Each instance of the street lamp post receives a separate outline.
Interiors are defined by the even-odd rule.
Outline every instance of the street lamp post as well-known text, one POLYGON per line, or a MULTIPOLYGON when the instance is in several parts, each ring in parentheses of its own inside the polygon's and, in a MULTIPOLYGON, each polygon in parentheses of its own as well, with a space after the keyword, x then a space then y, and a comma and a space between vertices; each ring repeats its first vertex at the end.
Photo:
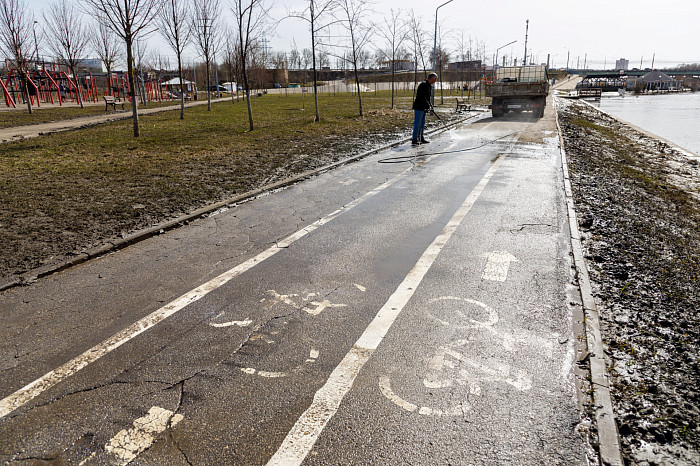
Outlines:
POLYGON ((438 12, 439 8, 440 8, 453 1, 454 0, 448 0, 448 1, 440 5, 436 8, 435 24, 434 43, 433 60, 433 64, 432 68, 433 72, 436 72, 436 48, 437 36, 438 16, 438 12))
POLYGON ((513 44, 517 42, 517 40, 515 40, 513 41, 508 43, 496 49, 496 51, 494 57, 494 73, 495 73, 497 65, 498 53, 500 50, 501 49, 508 46, 513 44))

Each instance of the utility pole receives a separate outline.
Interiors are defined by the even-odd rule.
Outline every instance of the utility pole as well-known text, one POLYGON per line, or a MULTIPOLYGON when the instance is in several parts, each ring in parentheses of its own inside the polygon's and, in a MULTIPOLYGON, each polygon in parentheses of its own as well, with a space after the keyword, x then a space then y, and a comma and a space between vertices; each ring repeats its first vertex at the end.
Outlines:
POLYGON ((654 70, 655 54, 655 52, 653 55, 651 69, 654 70))
POLYGON ((528 34, 529 24, 529 20, 530 19, 526 20, 526 25, 525 44, 525 48, 524 55, 523 66, 527 65, 527 48, 528 34))
POLYGON ((570 54, 570 50, 567 50, 567 58, 566 71, 568 75, 569 69, 569 62, 570 54))

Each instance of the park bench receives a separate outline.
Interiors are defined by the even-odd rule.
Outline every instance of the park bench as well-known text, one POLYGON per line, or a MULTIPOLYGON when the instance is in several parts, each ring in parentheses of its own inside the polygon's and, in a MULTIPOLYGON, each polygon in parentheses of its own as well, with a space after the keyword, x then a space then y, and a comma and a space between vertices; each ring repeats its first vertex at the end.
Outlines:
POLYGON ((103 98, 105 102, 105 108, 107 111, 110 104, 113 108, 115 112, 116 110, 116 104, 120 104, 122 108, 123 111, 124 107, 124 102, 122 101, 117 101, 114 96, 103 96, 103 98))
POLYGON ((472 110, 471 109, 471 105, 467 104, 465 100, 465 99, 456 98, 456 105, 455 112, 466 111, 472 110))

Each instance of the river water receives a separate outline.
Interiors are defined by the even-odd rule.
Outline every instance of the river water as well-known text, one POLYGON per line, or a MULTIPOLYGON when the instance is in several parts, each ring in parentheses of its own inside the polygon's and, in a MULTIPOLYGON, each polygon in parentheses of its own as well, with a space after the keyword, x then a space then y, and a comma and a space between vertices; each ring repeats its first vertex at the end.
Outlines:
POLYGON ((600 102, 599 107, 610 114, 635 125, 647 131, 662 137, 700 156, 700 92, 691 93, 652 95, 646 95, 636 96, 629 93, 623 97, 603 97, 600 102))

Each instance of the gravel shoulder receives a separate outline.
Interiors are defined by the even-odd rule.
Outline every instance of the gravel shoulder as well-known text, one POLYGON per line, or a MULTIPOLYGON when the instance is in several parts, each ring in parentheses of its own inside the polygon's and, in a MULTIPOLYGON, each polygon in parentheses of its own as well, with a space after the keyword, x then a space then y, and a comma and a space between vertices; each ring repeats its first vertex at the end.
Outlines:
POLYGON ((700 293, 700 165, 697 160, 673 148, 665 142, 644 134, 581 102, 563 101, 559 113, 585 255, 601 320, 601 330, 606 347, 612 381, 611 392, 626 464, 700 464, 700 396, 697 389, 700 384, 699 352, 700 344, 700 317, 698 313, 700 293))

